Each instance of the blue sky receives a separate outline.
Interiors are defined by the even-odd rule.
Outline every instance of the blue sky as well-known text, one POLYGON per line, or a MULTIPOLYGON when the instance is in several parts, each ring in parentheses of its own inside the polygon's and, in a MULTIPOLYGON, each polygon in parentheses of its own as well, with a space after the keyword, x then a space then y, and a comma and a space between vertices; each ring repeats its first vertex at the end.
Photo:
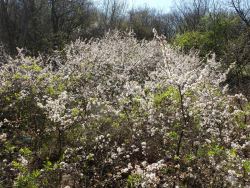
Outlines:
MULTIPOLYGON (((174 4, 173 1, 175 0, 118 0, 118 2, 125 2, 131 9, 133 4, 136 9, 139 6, 143 7, 146 4, 148 7, 157 9, 158 10, 164 12, 162 13, 166 13, 170 12, 171 6, 175 5, 174 4)), ((103 3, 109 0, 93 0, 96 4, 97 2, 97 6, 99 5, 102 9, 102 3, 103 3)))
POLYGON ((140 5, 144 5, 145 3, 150 7, 158 9, 163 10, 163 12, 168 12, 170 11, 170 7, 173 6, 173 2, 172 1, 174 0, 129 0, 129 7, 131 7, 133 3, 134 4, 137 6, 140 5))

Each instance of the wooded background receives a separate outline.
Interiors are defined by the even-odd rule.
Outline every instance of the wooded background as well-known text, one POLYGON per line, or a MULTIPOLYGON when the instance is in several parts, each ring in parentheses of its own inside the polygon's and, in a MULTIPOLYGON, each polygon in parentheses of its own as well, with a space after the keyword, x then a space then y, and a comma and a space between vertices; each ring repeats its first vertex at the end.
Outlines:
POLYGON ((90 0, 0 0, 0 42, 4 43, 4 48, 7 54, 14 56, 17 54, 16 47, 29 49, 27 55, 32 56, 38 56, 39 52, 46 54, 51 54, 54 49, 62 50, 66 44, 80 37, 82 39, 94 37, 103 37, 107 31, 117 29, 123 31, 133 29, 136 34, 137 39, 153 39, 152 29, 155 28, 159 34, 165 34, 167 41, 182 46, 184 51, 189 51, 192 47, 200 49, 200 55, 204 56, 208 53, 215 52, 218 59, 223 59, 228 64, 237 61, 244 65, 249 57, 247 53, 249 49, 250 6, 248 0, 229 0, 225 1, 215 0, 175 0, 170 12, 166 13, 166 11, 152 8, 145 5, 137 7, 129 8, 127 1, 119 0, 101 0, 97 2, 90 0))

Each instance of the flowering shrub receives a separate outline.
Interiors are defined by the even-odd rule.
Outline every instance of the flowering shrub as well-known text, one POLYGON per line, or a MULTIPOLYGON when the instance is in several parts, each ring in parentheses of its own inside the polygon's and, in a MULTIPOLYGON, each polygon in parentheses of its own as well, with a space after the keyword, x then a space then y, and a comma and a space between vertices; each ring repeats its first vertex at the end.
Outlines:
POLYGON ((67 46, 62 53, 55 52, 54 56, 45 67, 42 57, 33 58, 24 56, 19 48, 19 55, 14 59, 8 59, 8 64, 2 65, 0 72, 0 119, 1 131, 0 135, 1 161, 0 181, 2 186, 31 187, 163 187, 237 187, 250 186, 249 180, 250 167, 249 154, 250 144, 249 137, 249 102, 242 94, 230 95, 226 86, 222 85, 229 70, 223 71, 219 63, 213 57, 204 63, 194 51, 186 55, 168 45, 163 36, 158 36, 157 31, 153 30, 156 39, 149 41, 143 40, 139 42, 129 33, 125 35, 117 32, 107 34, 105 38, 87 41, 78 40, 67 46))

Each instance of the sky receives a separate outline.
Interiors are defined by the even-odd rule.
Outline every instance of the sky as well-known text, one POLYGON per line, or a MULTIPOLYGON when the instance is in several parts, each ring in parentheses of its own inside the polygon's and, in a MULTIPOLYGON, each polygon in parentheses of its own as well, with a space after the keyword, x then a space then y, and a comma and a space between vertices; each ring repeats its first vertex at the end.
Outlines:
POLYGON ((154 8, 159 9, 164 11, 162 12, 169 12, 171 7, 172 6, 173 6, 172 0, 129 0, 129 7, 131 7, 134 3, 136 6, 141 5, 143 6, 146 3, 150 8, 154 8))

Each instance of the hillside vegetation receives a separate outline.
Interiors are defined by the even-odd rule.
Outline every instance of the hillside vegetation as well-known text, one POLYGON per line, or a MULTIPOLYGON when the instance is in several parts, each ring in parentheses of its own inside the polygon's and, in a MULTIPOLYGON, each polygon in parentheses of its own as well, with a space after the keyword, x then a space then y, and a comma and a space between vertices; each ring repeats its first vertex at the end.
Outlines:
POLYGON ((18 49, 18 55, 13 59, 6 56, 8 63, 2 66, 0 70, 0 161, 0 186, 5 187, 165 187, 244 187, 250 186, 250 145, 249 102, 243 94, 230 94, 226 81, 228 72, 236 67, 233 63, 226 71, 216 59, 214 54, 207 54, 203 60, 194 49, 185 54, 176 46, 170 46, 165 40, 165 36, 159 36, 154 28, 154 40, 149 41, 145 40, 138 41, 132 33, 110 32, 104 38, 87 41, 77 40, 66 46, 63 51, 55 51, 46 64, 41 56, 35 57, 24 56, 22 49, 18 49))

